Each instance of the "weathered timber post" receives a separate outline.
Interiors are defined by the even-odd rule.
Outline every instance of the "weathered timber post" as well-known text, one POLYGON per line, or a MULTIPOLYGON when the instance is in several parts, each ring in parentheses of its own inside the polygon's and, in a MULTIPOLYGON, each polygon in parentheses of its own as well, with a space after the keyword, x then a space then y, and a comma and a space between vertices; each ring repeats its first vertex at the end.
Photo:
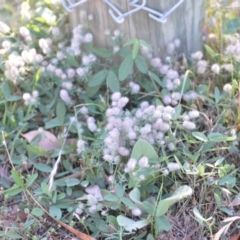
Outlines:
MULTIPOLYGON (((202 49, 202 40, 201 23, 204 13, 203 4, 206 0, 186 0, 168 16, 166 23, 160 23, 150 18, 147 11, 141 10, 127 17, 123 23, 119 24, 114 21, 108 12, 109 6, 102 0, 88 0, 87 2, 81 5, 69 14, 70 22, 72 28, 81 23, 80 18, 80 14, 81 10, 85 10, 90 14, 94 14, 94 20, 88 25, 94 36, 95 44, 99 47, 106 47, 107 45, 106 39, 104 33, 106 29, 114 30, 118 29, 126 34, 126 41, 133 38, 137 38, 142 39, 149 43, 152 46, 155 56, 163 57, 167 55, 166 51, 168 43, 177 38, 181 40, 181 48, 179 49, 179 53, 189 54, 195 51, 202 49)), ((163 13, 168 10, 180 0, 147 0, 147 7, 163 13)), ((130 0, 111 0, 111 2, 123 12, 128 11, 132 9, 129 5, 130 0)))

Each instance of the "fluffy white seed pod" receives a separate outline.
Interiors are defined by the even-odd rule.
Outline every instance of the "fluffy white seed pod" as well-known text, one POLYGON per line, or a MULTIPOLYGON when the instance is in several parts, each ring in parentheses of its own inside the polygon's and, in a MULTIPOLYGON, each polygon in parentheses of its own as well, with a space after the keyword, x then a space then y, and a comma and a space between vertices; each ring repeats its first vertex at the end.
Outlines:
POLYGON ((212 72, 216 74, 219 74, 221 69, 219 65, 217 64, 213 64, 211 68, 212 72))
POLYGON ((232 85, 228 83, 223 86, 223 91, 228 93, 232 91, 232 85))
POLYGON ((188 114, 191 119, 198 118, 200 114, 199 115, 199 111, 195 110, 192 110, 191 112, 190 110, 188 114))
POLYGON ((148 168, 149 167, 148 158, 144 156, 144 157, 141 158, 138 162, 139 167, 144 168, 148 168))
POLYGON ((178 163, 176 163, 170 162, 170 164, 169 162, 167 166, 169 171, 170 172, 176 171, 180 169, 181 169, 178 163))
POLYGON ((184 121, 182 125, 185 129, 192 130, 196 128, 196 124, 190 121, 186 121, 188 120, 184 121))
POLYGON ((126 166, 127 173, 128 172, 134 170, 135 167, 137 162, 136 159, 132 158, 130 158, 127 163, 126 166))
POLYGON ((72 100, 68 93, 65 89, 61 89, 60 92, 60 98, 66 103, 70 103, 72 100))
POLYGON ((142 213, 140 209, 138 208, 134 208, 136 209, 132 209, 132 215, 137 217, 141 215, 142 213))

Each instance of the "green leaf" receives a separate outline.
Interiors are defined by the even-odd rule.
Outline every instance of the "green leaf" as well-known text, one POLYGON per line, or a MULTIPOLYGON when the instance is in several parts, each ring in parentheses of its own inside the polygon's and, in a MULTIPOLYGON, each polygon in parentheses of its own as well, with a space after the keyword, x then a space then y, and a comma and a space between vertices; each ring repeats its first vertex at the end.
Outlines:
POLYGON ((137 68, 141 73, 146 74, 148 73, 148 66, 146 61, 144 57, 143 59, 143 57, 138 55, 135 59, 135 64, 137 68))
POLYGON ((11 94, 11 90, 9 84, 9 82, 8 81, 4 81, 4 83, 3 81, 1 85, 2 93, 3 95, 5 99, 6 99, 10 98, 11 94))
POLYGON ((163 200, 169 204, 169 206, 170 206, 174 204, 180 200, 191 195, 192 195, 193 191, 189 186, 183 185, 185 186, 181 186, 171 195, 172 196, 165 199, 163 200))
POLYGON ((140 200, 140 196, 141 198, 140 193, 140 192, 138 188, 134 188, 129 194, 129 196, 132 201, 141 203, 140 200))
POLYGON ((134 159, 139 160, 142 156, 146 156, 148 158, 157 159, 158 157, 158 155, 152 145, 145 140, 141 139, 139 139, 135 144, 132 150, 131 157, 132 158, 136 158, 134 159))
POLYGON ((96 87, 87 87, 86 91, 87 95, 87 97, 91 98, 92 97, 97 93, 98 93, 99 89, 100 89, 101 85, 100 85, 96 87))
POLYGON ((60 201, 57 201, 59 202, 55 205, 57 208, 64 209, 69 209, 67 208, 72 207, 73 203, 73 200, 68 199, 64 199, 60 201))
POLYGON ((90 87, 96 87, 101 85, 105 80, 108 74, 108 71, 106 70, 102 70, 100 71, 94 75, 93 76, 89 82, 88 85, 90 87))
POLYGON ((70 55, 68 55, 64 61, 66 62, 64 63, 66 63, 72 67, 79 67, 79 63, 78 62, 75 58, 74 56, 70 55))
POLYGON ((62 125, 64 124, 66 113, 66 109, 65 104, 61 101, 59 101, 56 108, 56 114, 57 118, 61 124, 62 125))
POLYGON ((39 38, 47 38, 48 36, 48 35, 45 31, 41 29, 41 27, 36 24, 30 23, 25 26, 30 30, 31 33, 39 38))
POLYGON ((147 233, 147 231, 142 232, 140 235, 139 235, 134 238, 134 240, 140 240, 145 239, 145 237, 147 233))
POLYGON ((232 34, 237 32, 240 27, 240 18, 234 18, 232 19, 225 19, 223 23, 223 30, 224 34, 232 34))
POLYGON ((227 207, 223 207, 219 209, 224 212, 230 216, 234 215, 233 214, 233 209, 225 208, 227 207))
POLYGON ((224 157, 220 158, 214 163, 214 165, 215 167, 221 164, 225 159, 224 157))
POLYGON ((181 90, 181 98, 182 96, 182 95, 190 89, 190 86, 191 82, 189 77, 189 73, 191 72, 187 71, 184 76, 183 81, 181 81, 181 83, 179 87, 181 90))
POLYGON ((106 49, 102 48, 93 48, 93 53, 103 58, 109 59, 108 58, 112 57, 112 53, 106 49))
POLYGON ((139 41, 138 40, 137 38, 133 38, 135 39, 131 39, 128 41, 123 45, 124 47, 130 45, 134 44, 139 41))
POLYGON ((121 48, 118 52, 119 56, 122 56, 120 57, 125 58, 129 56, 130 58, 132 54, 132 53, 129 49, 123 48, 121 48))
POLYGON ((160 200, 157 206, 156 213, 156 217, 159 217, 163 215, 168 211, 169 207, 169 206, 168 202, 167 202, 163 200, 161 202, 160 200))
POLYGON ((119 81, 116 74, 112 71, 109 71, 107 78, 107 85, 113 93, 114 92, 119 92, 120 86, 119 81))
POLYGON ((30 176, 29 175, 26 181, 26 188, 30 187, 34 182, 37 178, 38 176, 38 174, 36 173, 34 174, 30 176))
POLYGON ((55 182, 53 182, 57 185, 55 186, 62 186, 60 187, 66 186, 66 182, 63 180, 62 180, 58 179, 60 180, 55 180, 55 182))
POLYGON ((219 189, 216 189, 214 193, 214 197, 216 204, 217 202, 217 206, 218 208, 222 207, 223 203, 222 205, 222 197, 221 193, 219 189))
POLYGON ((8 103, 9 102, 12 102, 17 101, 23 98, 17 95, 14 95, 7 98, 8 103))
POLYGON ((33 145, 27 145, 27 150, 30 151, 28 152, 40 157, 41 156, 46 156, 47 154, 47 152, 43 149, 40 147, 33 145))
POLYGON ((215 102, 218 103, 219 103, 219 102, 221 98, 221 94, 218 87, 215 87, 214 92, 215 102))
POLYGON ((199 223, 200 225, 204 224, 202 223, 205 222, 205 220, 202 216, 198 209, 196 208, 194 208, 193 210, 194 216, 195 214, 196 219, 199 223))
POLYGON ((85 180, 80 182, 81 186, 85 188, 86 187, 89 185, 89 181, 85 180))
POLYGON ((138 188, 134 188, 129 194, 129 198, 133 201, 136 206, 143 211, 144 211, 143 204, 141 201, 141 197, 140 192, 138 188))
POLYGON ((226 176, 222 178, 218 181, 218 185, 222 186, 226 186, 228 188, 233 188, 236 184, 236 178, 234 177, 228 176, 226 176))
POLYGON ((6 190, 5 193, 7 197, 15 196, 16 195, 23 191, 24 189, 18 186, 15 186, 11 187, 12 188, 6 190))
POLYGON ((155 240, 154 236, 152 234, 148 234, 147 239, 148 240, 155 240))
POLYGON ((120 215, 118 216, 117 217, 117 221, 119 225, 120 226, 121 226, 126 230, 131 232, 131 231, 135 230, 140 229, 148 225, 150 223, 146 220, 135 221, 131 219, 121 215, 120 215))
POLYGON ((66 190, 66 194, 69 196, 71 196, 73 191, 72 187, 67 187, 66 190))
POLYGON ((33 216, 42 217, 44 215, 44 211, 40 208, 33 208, 31 212, 31 214, 35 215, 33 216))
POLYGON ((123 197, 122 199, 121 197, 121 202, 126 206, 132 209, 136 208, 136 206, 130 199, 123 197))
POLYGON ((80 180, 73 178, 69 178, 65 180, 67 187, 70 187, 75 186, 80 184, 80 180))
POLYGON ((61 193, 57 195, 57 199, 58 201, 63 199, 67 196, 66 195, 65 193, 61 193))
POLYGON ((174 109, 175 111, 173 115, 172 116, 172 120, 176 120, 181 116, 182 112, 182 107, 180 103, 179 105, 177 105, 174 109))
POLYGON ((30 219, 30 220, 25 222, 23 228, 26 229, 30 227, 35 221, 35 219, 30 219))
POLYGON ((218 55, 210 46, 206 45, 204 45, 205 48, 208 54, 213 58, 214 58, 218 55))
POLYGON ((57 196, 57 191, 54 191, 53 194, 52 201, 55 205, 56 202, 57 196))
POLYGON ((16 233, 14 233, 11 231, 7 231, 5 234, 8 238, 13 239, 22 239, 22 236, 16 233))
POLYGON ((149 214, 152 216, 154 216, 155 206, 149 202, 148 201, 144 201, 142 204, 143 209, 149 214))
POLYGON ((1 177, 0 179, 0 183, 3 187, 7 189, 11 187, 12 185, 12 184, 11 180, 4 177, 1 177))
POLYGON ((25 122, 31 119, 36 116, 36 113, 33 113, 29 114, 22 119, 22 122, 25 122))
POLYGON ((14 181, 16 184, 17 185, 22 188, 24 188, 24 183, 23 179, 22 179, 20 174, 18 174, 18 172, 16 170, 12 169, 11 172, 12 177, 14 181))
POLYGON ((208 138, 210 142, 220 142, 227 141, 228 139, 228 137, 223 135, 224 134, 218 133, 209 133, 208 138))
POLYGON ((122 81, 126 79, 132 71, 133 67, 133 62, 134 64, 132 57, 133 56, 129 56, 125 58, 121 64, 119 68, 118 75, 119 80, 122 81))
POLYGON ((44 24, 46 23, 46 19, 42 17, 38 16, 40 17, 36 17, 35 16, 34 21, 41 23, 45 23, 44 24))
POLYGON ((44 182, 42 182, 41 185, 41 189, 43 192, 44 193, 50 197, 51 198, 52 197, 52 193, 49 189, 49 186, 44 182))
POLYGON ((34 167, 38 170, 42 172, 49 173, 52 171, 52 168, 46 164, 40 163, 34 163, 34 167))
POLYGON ((156 218, 156 224, 158 228, 158 229, 166 231, 169 231, 171 229, 171 225, 167 217, 163 216, 156 218))
POLYGON ((62 216, 62 212, 61 209, 55 206, 50 206, 49 211, 50 215, 59 220, 59 218, 60 220, 62 216))
POLYGON ((104 196, 104 199, 107 201, 112 201, 110 202, 114 201, 113 202, 120 200, 119 199, 116 195, 110 194, 108 194, 104 196))
POLYGON ((204 133, 200 132, 192 132, 192 135, 197 139, 201 141, 206 142, 208 141, 208 139, 205 135, 204 133))
POLYGON ((39 82, 41 75, 41 71, 42 70, 38 69, 34 77, 34 82, 37 83, 39 82))
POLYGON ((45 129, 53 129, 51 128, 62 126, 62 125, 59 119, 58 118, 54 118, 45 123, 45 129))
POLYGON ((148 76, 149 74, 150 78, 154 80, 159 86, 164 87, 164 84, 163 83, 158 76, 154 73, 150 71, 148 71, 148 76))
POLYGON ((135 41, 132 52, 132 58, 135 59, 136 59, 137 56, 139 51, 140 44, 138 40, 136 41, 135 41))
POLYGON ((125 191, 125 187, 124 186, 120 186, 118 183, 116 186, 116 196, 117 194, 118 198, 122 198, 124 195, 125 191))

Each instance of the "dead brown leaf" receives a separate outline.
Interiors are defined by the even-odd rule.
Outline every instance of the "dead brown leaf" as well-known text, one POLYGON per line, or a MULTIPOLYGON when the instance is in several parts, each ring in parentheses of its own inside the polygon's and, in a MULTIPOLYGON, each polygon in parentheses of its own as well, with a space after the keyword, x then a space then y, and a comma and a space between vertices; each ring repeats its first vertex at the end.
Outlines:
POLYGON ((34 130, 27 133, 23 134, 20 135, 23 137, 30 143, 34 140, 33 139, 37 137, 38 136, 40 136, 40 140, 38 141, 37 145, 46 151, 48 151, 56 149, 60 147, 60 142, 59 144, 58 140, 55 135, 48 131, 42 130, 34 130))
POLYGON ((230 240, 239 240, 240 238, 240 233, 236 235, 231 238, 230 240))
POLYGON ((12 225, 12 223, 14 223, 18 226, 21 226, 18 224, 25 222, 27 218, 27 214, 23 211, 18 211, 16 212, 11 212, 6 215, 0 215, 0 217, 1 225, 5 227, 5 228, 13 226, 12 225))
POLYGON ((233 222, 240 219, 240 217, 238 216, 232 216, 234 217, 229 217, 222 221, 225 223, 227 223, 227 224, 220 228, 218 232, 214 235, 214 239, 212 240, 218 240, 220 239, 222 234, 226 234, 227 233, 229 228, 233 222))

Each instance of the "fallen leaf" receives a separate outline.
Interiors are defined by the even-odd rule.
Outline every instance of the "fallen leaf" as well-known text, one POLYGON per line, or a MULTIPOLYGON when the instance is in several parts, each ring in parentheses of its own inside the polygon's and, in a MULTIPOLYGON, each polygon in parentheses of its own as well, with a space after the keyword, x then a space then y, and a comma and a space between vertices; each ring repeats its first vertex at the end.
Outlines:
POLYGON ((219 240, 220 239, 222 234, 226 234, 229 228, 232 223, 233 222, 231 222, 227 224, 220 229, 214 236, 214 240, 219 240))
POLYGON ((18 211, 16 212, 11 212, 6 215, 1 215, 0 217, 1 225, 5 227, 5 228, 12 227, 12 223, 16 224, 18 227, 20 223, 24 223, 25 222, 27 218, 27 214, 23 211, 18 211))
POLYGON ((40 147, 46 151, 48 151, 56 149, 60 147, 60 144, 57 139, 55 135, 48 131, 43 130, 41 129, 37 129, 39 130, 34 130, 24 134, 21 134, 22 138, 23 136, 30 144, 33 140, 33 139, 37 137, 38 135, 40 138, 40 139, 37 144, 40 147))
POLYGON ((230 240, 239 240, 240 238, 240 233, 236 235, 231 238, 230 240))
POLYGON ((226 223, 228 223, 222 227, 214 236, 213 240, 218 240, 220 239, 222 234, 226 234, 229 228, 233 222, 240 219, 240 217, 238 216, 233 216, 235 217, 230 217, 225 219, 225 220, 222 221, 226 223))

